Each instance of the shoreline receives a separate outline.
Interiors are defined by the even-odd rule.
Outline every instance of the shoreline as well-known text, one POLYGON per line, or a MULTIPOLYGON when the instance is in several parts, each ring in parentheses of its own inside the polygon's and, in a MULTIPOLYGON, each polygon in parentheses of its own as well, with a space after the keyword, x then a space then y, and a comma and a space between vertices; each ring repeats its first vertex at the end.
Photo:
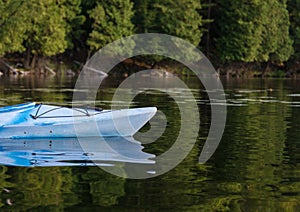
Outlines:
MULTIPOLYGON (((279 64, 265 63, 256 63, 234 62, 224 64, 216 63, 212 63, 216 71, 218 76, 228 78, 300 78, 300 61, 286 62, 288 63, 277 65, 279 64)), ((62 75, 75 76, 79 74, 84 62, 81 62, 74 59, 70 60, 59 61, 56 59, 49 59, 45 64, 41 70, 27 69, 23 68, 22 63, 15 61, 23 61, 20 59, 16 59, 12 60, 8 58, 0 58, 0 76, 25 76, 29 75, 34 76, 48 76, 62 75)), ((189 69, 176 61, 165 59, 158 62, 150 62, 146 60, 133 58, 130 58, 125 60, 112 69, 113 76, 114 75, 126 77, 133 73, 141 70, 154 69, 159 69, 166 73, 168 72, 175 75, 186 76, 188 77, 192 75, 189 69)))

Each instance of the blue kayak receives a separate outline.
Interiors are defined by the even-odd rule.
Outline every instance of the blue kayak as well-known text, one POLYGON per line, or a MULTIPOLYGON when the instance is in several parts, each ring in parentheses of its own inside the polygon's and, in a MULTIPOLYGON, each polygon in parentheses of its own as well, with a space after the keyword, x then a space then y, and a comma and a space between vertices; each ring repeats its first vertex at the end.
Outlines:
POLYGON ((86 108, 77 108, 31 103, 27 103, 23 104, 10 106, 0 108, 0 138, 29 138, 70 137, 79 137, 102 136, 106 137, 111 136, 132 136, 150 120, 155 115, 157 110, 156 107, 135 108, 131 109, 111 110, 105 110, 86 108))

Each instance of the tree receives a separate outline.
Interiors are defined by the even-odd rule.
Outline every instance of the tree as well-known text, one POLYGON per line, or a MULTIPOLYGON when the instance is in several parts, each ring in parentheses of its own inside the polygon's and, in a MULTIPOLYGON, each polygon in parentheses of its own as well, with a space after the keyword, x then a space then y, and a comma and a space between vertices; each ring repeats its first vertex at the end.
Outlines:
POLYGON ((67 36, 69 28, 67 26, 66 20, 68 16, 66 12, 67 7, 64 5, 65 1, 56 2, 55 0, 47 0, 43 1, 35 0, 31 0, 30 8, 26 8, 27 14, 31 13, 30 16, 30 20, 31 24, 27 30, 27 37, 24 42, 27 50, 27 58, 25 66, 29 66, 31 55, 33 55, 31 62, 31 68, 34 68, 36 65, 36 59, 39 59, 38 68, 40 68, 43 64, 43 57, 48 56, 52 56, 63 52, 68 48, 67 36))
POLYGON ((179 37, 188 41, 197 46, 201 39, 202 33, 200 29, 201 23, 201 17, 198 12, 201 7, 199 0, 181 0, 181 2, 171 1, 163 1, 154 5, 158 12, 158 15, 164 14, 160 19, 157 15, 158 21, 158 26, 162 26, 161 27, 162 32, 179 37))
POLYGON ((146 0, 141 1, 139 0, 133 0, 134 4, 134 10, 135 12, 132 20, 135 27, 135 32, 138 33, 143 33, 148 32, 148 27, 149 29, 151 28, 151 24, 153 24, 155 16, 155 13, 152 11, 154 10, 151 3, 156 1, 146 0))
POLYGON ((90 16, 94 21, 92 25, 92 31, 89 35, 89 38, 87 42, 90 47, 92 51, 99 49, 109 43, 126 36, 133 34, 133 25, 131 21, 133 14, 133 3, 129 0, 114 0, 110 1, 100 0, 97 3, 95 8, 90 11, 90 16))
POLYGON ((201 5, 199 0, 185 0, 175 1, 169 0, 161 1, 157 0, 151 1, 142 1, 134 0, 135 6, 136 14, 135 12, 134 22, 137 27, 136 30, 138 33, 149 32, 164 33, 175 36, 179 37, 188 41, 197 46, 201 40, 202 32, 200 28, 202 24, 202 18, 200 14, 201 5))
POLYGON ((66 22, 67 39, 68 45, 68 49, 71 49, 79 45, 78 44, 79 42, 81 46, 85 46, 84 45, 82 41, 82 36, 84 33, 83 25, 86 19, 86 18, 82 12, 81 4, 82 0, 61 0, 59 6, 60 7, 65 18, 64 19, 66 22))
POLYGON ((44 57, 56 55, 65 51, 68 47, 72 47, 71 39, 68 39, 68 35, 72 35, 74 27, 76 27, 79 21, 79 20, 83 18, 76 15, 80 12, 80 0, 73 1, 69 0, 62 0, 58 1, 54 0, 43 0, 45 1, 33 0, 24 1, 13 0, 5 1, 1 0, 0 3, 0 37, 1 41, 0 46, 0 54, 23 52, 26 50, 27 56, 25 66, 33 68, 36 66, 36 60, 44 58, 44 57))
POLYGON ((288 12, 286 8, 286 1, 276 0, 256 1, 258 0, 242 1, 235 1, 219 0, 219 14, 216 18, 218 27, 217 46, 217 50, 222 61, 234 61, 253 62, 255 61, 262 62, 271 60, 280 62, 288 60, 292 52, 292 42, 289 36, 289 25, 288 12))
POLYGON ((276 61, 280 62, 287 61, 293 53, 292 42, 289 35, 289 28, 290 24, 289 17, 289 13, 288 13, 286 0, 269 0, 261 2, 261 7, 262 11, 261 18, 263 27, 262 36, 262 43, 260 47, 259 52, 257 59, 262 58, 263 61, 276 61))
POLYGON ((25 47, 23 46, 23 42, 26 37, 26 32, 28 28, 28 18, 22 10, 28 6, 28 1, 24 0, 20 1, 21 0, 0 0, 0 55, 3 55, 7 53, 20 52, 25 50, 25 47))
POLYGON ((203 16, 203 22, 202 20, 203 26, 203 37, 202 41, 200 45, 205 51, 207 57, 209 57, 211 52, 211 45, 212 41, 211 39, 212 35, 211 31, 213 31, 211 27, 214 20, 212 19, 214 14, 213 15, 214 8, 216 5, 215 1, 213 0, 202 0, 202 8, 201 13, 203 16))
POLYGON ((290 15, 291 28, 290 26, 291 37, 293 41, 295 53, 294 55, 295 59, 296 59, 300 60, 300 0, 288 0, 288 8, 290 15))

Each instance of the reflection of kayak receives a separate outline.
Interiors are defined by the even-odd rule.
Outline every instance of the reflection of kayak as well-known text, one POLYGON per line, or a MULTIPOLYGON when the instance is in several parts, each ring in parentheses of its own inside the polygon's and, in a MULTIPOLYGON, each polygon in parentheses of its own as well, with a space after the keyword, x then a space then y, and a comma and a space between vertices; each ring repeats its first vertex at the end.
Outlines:
POLYGON ((17 105, 0 108, 0 138, 30 138, 53 137, 76 137, 99 136, 132 136, 154 116, 157 110, 155 107, 136 108, 132 109, 110 110, 104 110, 84 108, 72 108, 31 103, 17 105))
POLYGON ((8 139, 0 139, 0 165, 19 166, 31 167, 36 166, 96 166, 94 165, 103 166, 112 166, 117 162, 122 162, 140 164, 152 164, 155 162, 149 159, 156 157, 155 155, 143 152, 143 147, 140 142, 136 141, 133 137, 83 137, 79 139, 75 138, 59 138, 45 139, 47 138, 39 139, 18 139, 14 140, 8 139))

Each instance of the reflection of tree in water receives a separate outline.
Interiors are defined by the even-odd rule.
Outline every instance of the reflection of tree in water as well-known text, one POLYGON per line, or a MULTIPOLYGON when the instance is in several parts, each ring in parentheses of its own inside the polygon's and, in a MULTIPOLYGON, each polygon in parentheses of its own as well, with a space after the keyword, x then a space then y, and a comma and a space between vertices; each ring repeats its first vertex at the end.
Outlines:
POLYGON ((116 177, 103 171, 97 167, 60 167, 34 168, 12 167, 8 169, 1 166, 0 175, 0 188, 2 191, 0 206, 1 210, 8 210, 19 211, 39 209, 40 210, 62 210, 67 208, 88 207, 91 205, 96 206, 112 206, 118 204, 118 200, 120 197, 125 195, 124 187, 125 183, 125 179, 116 177))
MULTIPOLYGON (((294 211, 299 201, 299 184, 298 165, 299 160, 294 153, 294 166, 297 171, 291 172, 292 167, 286 167, 286 158, 285 154, 287 131, 289 127, 287 120, 290 116, 290 108, 285 104, 275 104, 271 102, 250 104, 246 107, 234 107, 228 108, 228 125, 221 144, 211 160, 206 165, 196 165, 199 154, 195 147, 190 155, 177 167, 169 173, 147 181, 139 182, 128 181, 127 189, 126 204, 141 209, 176 209, 184 211, 294 211), (287 178, 290 182, 282 182, 287 178), (159 192, 161 195, 152 195, 159 192), (135 196, 128 196, 139 193, 135 196)), ((277 99, 290 102, 283 88, 276 92, 277 99)), ((263 93, 248 94, 249 99, 258 99, 269 96, 267 91, 263 93)), ((299 137, 297 132, 294 137, 299 137)))
POLYGON ((200 202, 202 198, 201 192, 202 194, 207 178, 207 165, 196 165, 199 155, 201 149, 194 148, 183 162, 171 171, 163 175, 145 180, 128 180, 126 183, 126 196, 123 200, 129 209, 133 211, 175 211, 193 211, 198 211, 201 207, 200 202))
POLYGON ((89 185, 89 192, 91 196, 91 201, 93 205, 106 206, 112 206, 118 204, 118 199, 123 196, 125 195, 124 187, 125 185, 125 181, 127 181, 123 178, 120 178, 105 172, 98 167, 89 167, 86 172, 85 172, 81 174, 80 175, 83 181, 89 185))
POLYGON ((15 167, 10 169, 11 175, 11 179, 13 186, 12 192, 12 196, 13 204, 9 207, 16 211, 21 210, 21 211, 26 210, 37 208, 43 209, 48 209, 52 207, 59 208, 64 208, 64 207, 76 204, 78 201, 76 196, 72 192, 72 172, 71 168, 65 167, 34 168, 17 168, 15 167))
MULTIPOLYGON (((300 123, 300 118, 299 120, 300 111, 298 107, 291 107, 291 116, 287 120, 288 124, 287 133, 287 139, 285 144, 284 161, 282 169, 279 173, 281 179, 285 179, 281 183, 279 188, 281 193, 283 197, 281 203, 287 211, 295 211, 299 210, 300 194, 299 196, 300 188, 300 181, 299 183, 300 175, 300 148, 299 137, 300 127, 299 129, 300 123)), ((299 97, 292 97, 294 102, 299 100, 299 97)))
POLYGON ((12 184, 8 182, 9 175, 7 173, 7 167, 3 166, 0 166, 0 189, 1 195, 0 208, 2 207, 6 204, 11 204, 10 189, 12 186, 12 184))
MULTIPOLYGON (((289 109, 286 104, 276 104, 268 102, 250 104, 246 107, 240 107, 228 108, 227 121, 227 129, 224 134, 223 139, 215 155, 214 173, 211 177, 212 181, 207 188, 208 193, 205 196, 205 208, 212 208, 216 211, 288 211, 288 207, 278 200, 282 198, 280 190, 282 183, 281 175, 284 159, 284 151, 286 140, 286 131, 288 126, 286 121, 290 114, 289 109)), ((268 92, 263 93, 252 93, 246 96, 250 99, 259 99, 262 97, 268 97, 268 92)), ((280 89, 276 94, 278 99, 288 101, 284 89, 280 89)))

